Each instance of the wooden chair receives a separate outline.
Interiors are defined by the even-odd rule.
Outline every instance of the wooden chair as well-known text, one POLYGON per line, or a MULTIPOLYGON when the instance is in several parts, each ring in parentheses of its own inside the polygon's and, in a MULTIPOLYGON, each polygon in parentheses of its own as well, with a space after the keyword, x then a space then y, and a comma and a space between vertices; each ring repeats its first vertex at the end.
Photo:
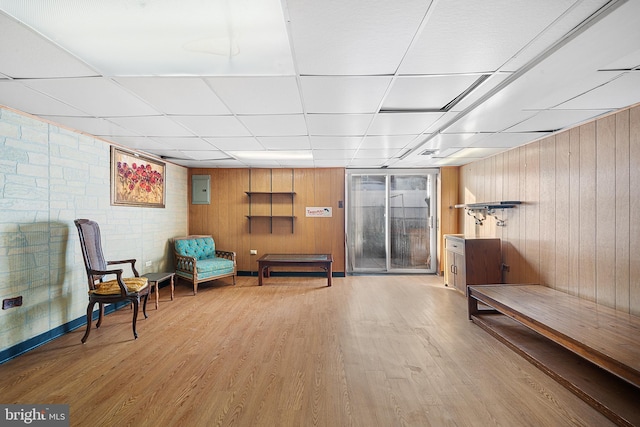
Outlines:
POLYGON ((143 302, 143 309, 144 317, 147 318, 146 305, 150 291, 148 281, 145 277, 140 277, 135 267, 135 259, 112 261, 106 261, 102 252, 100 229, 96 222, 86 219, 76 219, 74 222, 78 230, 83 257, 87 274, 89 290, 89 303, 87 309, 87 322, 86 331, 81 341, 85 343, 90 333, 92 320, 92 315, 95 304, 99 304, 99 317, 96 327, 100 328, 104 314, 104 304, 130 301, 133 306, 133 319, 132 323, 134 338, 137 338, 136 326, 140 297, 144 297, 143 302), (123 270, 119 269, 107 270, 107 265, 130 264, 135 277, 131 278, 122 278, 123 270), (105 276, 112 276, 116 275, 115 279, 105 281, 105 276))

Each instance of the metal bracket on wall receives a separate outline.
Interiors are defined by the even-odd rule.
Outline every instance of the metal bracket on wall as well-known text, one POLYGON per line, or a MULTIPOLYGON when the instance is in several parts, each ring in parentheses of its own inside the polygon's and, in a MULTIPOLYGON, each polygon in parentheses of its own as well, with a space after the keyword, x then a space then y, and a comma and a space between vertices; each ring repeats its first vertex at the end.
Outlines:
POLYGON ((467 214, 467 215, 472 216, 475 220, 475 224, 480 226, 483 225, 484 220, 486 219, 485 210, 467 209, 465 209, 467 214))
POLYGON ((477 203, 467 204, 459 204, 455 205, 455 208, 464 208, 469 216, 474 217, 476 225, 483 225, 483 223, 488 216, 494 216, 496 219, 496 226, 506 226, 506 220, 502 219, 498 217, 496 211, 513 208, 522 203, 521 201, 500 201, 498 202, 477 203))

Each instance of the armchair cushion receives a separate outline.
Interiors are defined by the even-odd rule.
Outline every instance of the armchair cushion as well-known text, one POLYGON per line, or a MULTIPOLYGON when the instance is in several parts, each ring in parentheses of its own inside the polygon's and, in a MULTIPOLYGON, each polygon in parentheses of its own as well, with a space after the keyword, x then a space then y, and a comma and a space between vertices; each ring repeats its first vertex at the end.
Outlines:
POLYGON ((200 279, 223 274, 233 273, 234 268, 234 264, 232 260, 215 257, 209 259, 199 259, 196 265, 197 274, 200 279))
POLYGON ((176 239, 175 244, 175 249, 177 253, 183 256, 193 257, 197 260, 209 259, 215 257, 215 243, 212 237, 204 236, 200 237, 196 237, 189 239, 176 239))

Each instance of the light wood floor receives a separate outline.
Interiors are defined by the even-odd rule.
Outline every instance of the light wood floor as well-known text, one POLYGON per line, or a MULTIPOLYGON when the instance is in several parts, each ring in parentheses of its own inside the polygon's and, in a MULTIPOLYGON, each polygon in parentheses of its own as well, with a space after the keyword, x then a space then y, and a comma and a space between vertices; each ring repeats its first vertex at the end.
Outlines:
POLYGON ((334 279, 332 288, 321 278, 271 277, 259 288, 255 277, 239 277, 235 287, 226 279, 201 287, 195 298, 186 284, 178 284, 175 301, 170 301, 168 288, 161 289, 159 311, 149 304, 148 319, 138 319, 138 339, 133 341, 130 327, 131 311, 126 308, 107 316, 101 328, 93 330, 86 344, 81 344, 82 328, 0 366, 0 403, 70 403, 71 425, 84 426, 367 426, 609 426, 607 419, 467 319, 465 297, 443 286, 441 277, 421 276, 357 276, 334 279))

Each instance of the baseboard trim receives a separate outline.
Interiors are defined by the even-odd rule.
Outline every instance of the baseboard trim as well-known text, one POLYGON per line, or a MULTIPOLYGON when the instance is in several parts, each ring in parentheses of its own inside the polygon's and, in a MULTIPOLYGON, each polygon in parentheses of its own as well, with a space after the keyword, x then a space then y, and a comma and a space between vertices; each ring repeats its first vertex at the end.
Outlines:
MULTIPOLYGON (((10 360, 28 352, 76 329, 86 325, 86 316, 82 316, 57 327, 20 343, 1 351, 0 352, 0 365, 10 360)), ((116 303, 105 306, 105 315, 116 311, 131 304, 127 302, 116 303)), ((92 317, 94 321, 98 319, 98 311, 95 310, 92 317)))

